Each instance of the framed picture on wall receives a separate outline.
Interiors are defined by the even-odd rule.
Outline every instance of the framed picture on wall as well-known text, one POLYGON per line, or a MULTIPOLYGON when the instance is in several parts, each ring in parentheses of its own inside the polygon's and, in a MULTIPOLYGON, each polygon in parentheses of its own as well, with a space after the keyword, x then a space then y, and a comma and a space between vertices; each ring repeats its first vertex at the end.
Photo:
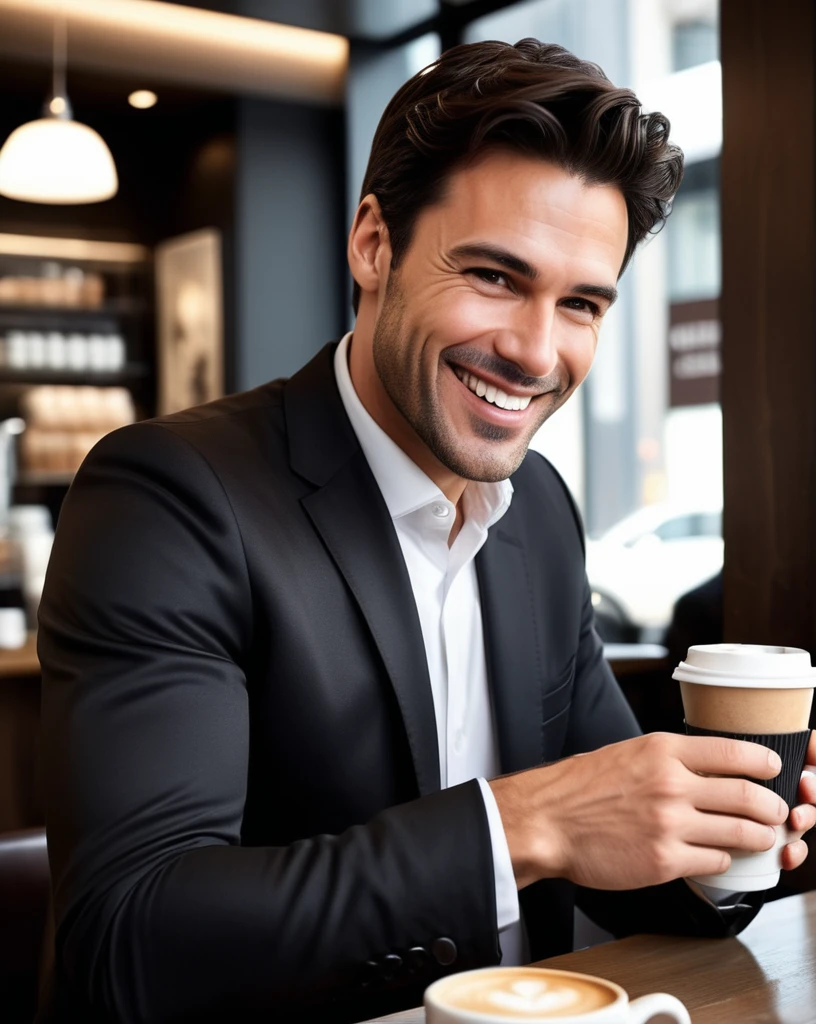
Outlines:
POLYGON ((207 402, 223 395, 223 313, 221 243, 220 231, 208 228, 163 241, 156 247, 155 262, 157 305, 158 391, 158 414, 162 415, 207 402))

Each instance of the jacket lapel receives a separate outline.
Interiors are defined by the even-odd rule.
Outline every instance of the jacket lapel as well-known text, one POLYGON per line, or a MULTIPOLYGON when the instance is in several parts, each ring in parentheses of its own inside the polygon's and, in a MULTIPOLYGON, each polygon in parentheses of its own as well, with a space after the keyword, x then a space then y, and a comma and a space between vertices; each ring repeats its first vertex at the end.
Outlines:
POLYGON ((477 557, 476 564, 481 602, 487 666, 494 711, 502 771, 508 773, 540 764, 543 758, 542 719, 543 638, 535 617, 529 553, 513 524, 513 506, 490 532, 490 536, 477 557))
POLYGON ((317 488, 300 500, 353 595, 370 630, 394 690, 403 719, 421 796, 440 789, 439 758, 434 708, 422 634, 408 572, 388 510, 344 410, 336 385, 332 362, 335 345, 327 347, 287 383, 283 394, 292 469, 317 488))

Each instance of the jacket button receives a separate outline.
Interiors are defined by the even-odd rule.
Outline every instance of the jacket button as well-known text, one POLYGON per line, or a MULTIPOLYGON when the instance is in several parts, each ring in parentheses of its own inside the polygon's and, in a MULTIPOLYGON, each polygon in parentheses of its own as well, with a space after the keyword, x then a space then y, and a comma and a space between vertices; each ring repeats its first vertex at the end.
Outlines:
POLYGON ((430 955, 427 949, 422 946, 416 946, 411 948, 407 951, 406 958, 409 970, 413 972, 423 970, 428 962, 430 955))
POLYGON ((392 982, 403 966, 403 958, 396 954, 388 954, 381 959, 380 964, 380 970, 382 979, 386 982, 392 982))
POLYGON ((448 966, 452 964, 457 960, 458 952, 455 942, 451 939, 447 937, 440 937, 435 940, 432 945, 432 953, 438 964, 442 966, 448 966))
POLYGON ((359 983, 361 987, 366 988, 381 980, 381 973, 379 964, 376 961, 370 960, 365 962, 359 976, 359 983))

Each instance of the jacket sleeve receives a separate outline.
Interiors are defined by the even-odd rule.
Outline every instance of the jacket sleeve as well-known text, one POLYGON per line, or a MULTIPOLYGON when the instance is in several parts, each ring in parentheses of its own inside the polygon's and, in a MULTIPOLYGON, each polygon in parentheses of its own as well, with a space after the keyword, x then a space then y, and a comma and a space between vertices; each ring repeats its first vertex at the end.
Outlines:
POLYGON ((366 991, 422 987, 444 972, 430 955, 412 976, 390 963, 390 973, 371 968, 385 956, 451 938, 459 952, 453 970, 498 961, 490 837, 477 781, 390 809, 339 835, 311 836, 285 847, 242 847, 241 833, 250 740, 247 685, 242 665, 252 642, 253 608, 246 552, 227 495, 203 455, 186 438, 161 424, 147 423, 117 432, 100 442, 80 471, 63 505, 40 611, 39 651, 43 669, 42 721, 50 856, 55 889, 57 982, 97 1015, 128 1021, 250 1017, 254 1011, 316 1008, 319 1019, 344 1019, 343 1006, 360 1007, 366 991))

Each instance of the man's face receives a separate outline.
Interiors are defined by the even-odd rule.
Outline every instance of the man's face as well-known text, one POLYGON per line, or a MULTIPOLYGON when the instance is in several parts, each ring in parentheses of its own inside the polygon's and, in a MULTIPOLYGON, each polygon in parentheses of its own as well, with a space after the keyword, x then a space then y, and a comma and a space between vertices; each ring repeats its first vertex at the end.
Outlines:
POLYGON ((409 248, 397 269, 391 270, 380 303, 373 336, 374 384, 386 392, 377 403, 380 424, 435 479, 441 467, 466 480, 504 480, 517 469, 537 428, 568 398, 588 373, 594 356, 601 320, 613 300, 627 241, 627 211, 622 193, 614 187, 590 185, 550 163, 499 149, 452 175, 444 199, 419 214, 409 248))

